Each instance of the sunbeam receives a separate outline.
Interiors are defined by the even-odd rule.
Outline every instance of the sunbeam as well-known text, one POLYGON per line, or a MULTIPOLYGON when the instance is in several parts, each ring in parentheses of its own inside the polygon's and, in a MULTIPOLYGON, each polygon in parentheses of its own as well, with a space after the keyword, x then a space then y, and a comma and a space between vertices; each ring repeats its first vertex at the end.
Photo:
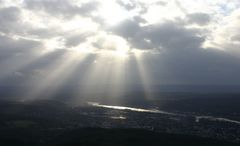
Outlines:
MULTIPOLYGON (((126 67, 125 66, 128 59, 127 59, 125 55, 124 57, 116 56, 110 53, 105 53, 107 54, 99 54, 94 57, 89 65, 89 68, 85 70, 85 77, 84 81, 80 80, 85 84, 79 87, 84 87, 84 89, 80 90, 84 92, 90 96, 90 97, 98 99, 105 98, 106 100, 117 101, 120 99, 124 92, 125 76, 126 71, 126 67), (103 97, 99 97, 99 95, 105 96, 103 97)), ((82 92, 79 95, 79 96, 83 94, 82 92)))
POLYGON ((81 54, 77 52, 67 52, 65 55, 60 58, 53 64, 46 69, 46 75, 42 80, 32 83, 35 85, 34 89, 26 94, 25 97, 26 100, 39 98, 42 94, 46 96, 42 97, 43 98, 51 98, 51 97, 58 89, 61 85, 65 83, 67 79, 75 70, 77 66, 83 62, 87 55, 88 54, 81 54))
POLYGON ((0 0, 0 146, 24 145, 35 146, 111 145, 158 145, 171 146, 175 145, 224 146, 240 145, 240 77, 240 0, 78 0, 0 0))
POLYGON ((151 100, 152 99, 151 90, 152 81, 151 81, 149 72, 148 71, 147 65, 146 64, 146 60, 144 60, 144 56, 143 56, 144 54, 140 52, 136 53, 134 53, 133 57, 136 63, 136 66, 138 70, 138 73, 140 77, 141 82, 144 92, 145 98, 149 100, 151 100))

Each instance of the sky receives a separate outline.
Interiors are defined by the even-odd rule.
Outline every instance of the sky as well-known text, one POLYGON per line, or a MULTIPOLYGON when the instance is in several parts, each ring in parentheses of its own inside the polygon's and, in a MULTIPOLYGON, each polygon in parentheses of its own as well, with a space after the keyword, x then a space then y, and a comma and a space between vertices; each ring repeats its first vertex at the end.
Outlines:
POLYGON ((62 85, 93 86, 99 86, 103 88, 111 87, 112 91, 126 88, 126 85, 142 85, 146 90, 153 85, 239 85, 240 63, 240 0, 103 0, 13 0, 0 0, 0 85, 33 86, 31 95, 39 93, 50 87, 56 90, 62 85))

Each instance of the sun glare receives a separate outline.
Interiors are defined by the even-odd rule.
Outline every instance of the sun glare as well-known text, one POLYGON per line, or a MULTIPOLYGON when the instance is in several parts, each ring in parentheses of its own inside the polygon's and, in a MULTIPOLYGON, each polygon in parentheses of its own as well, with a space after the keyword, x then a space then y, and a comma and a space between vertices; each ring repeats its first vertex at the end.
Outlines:
POLYGON ((115 56, 120 58, 124 58, 128 57, 129 53, 130 52, 126 49, 118 49, 114 51, 115 56))
POLYGON ((130 14, 119 6, 117 3, 111 0, 108 0, 102 4, 102 7, 99 13, 100 16, 104 18, 106 23, 109 25, 113 25, 117 24, 123 20, 129 17, 130 14))

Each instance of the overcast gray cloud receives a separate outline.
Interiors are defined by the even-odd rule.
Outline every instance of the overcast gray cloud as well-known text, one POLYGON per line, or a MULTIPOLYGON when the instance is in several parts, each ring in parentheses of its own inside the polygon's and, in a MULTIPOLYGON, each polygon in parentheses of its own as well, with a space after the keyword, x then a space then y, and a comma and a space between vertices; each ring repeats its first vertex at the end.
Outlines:
POLYGON ((1 31, 7 33, 11 32, 16 29, 17 26, 15 25, 20 21, 19 19, 21 11, 20 12, 19 8, 15 7, 6 7, 8 8, 4 8, 0 9, 0 21, 1 21, 0 25, 1 31))
MULTIPOLYGON (((155 0, 151 1, 142 0, 138 1, 132 0, 127 1, 119 0, 108 1, 86 0, 80 2, 75 0, 59 0, 61 1, 51 0, 42 1, 38 0, 27 0, 14 3, 9 1, 0 1, 2 5, 0 8, 0 60, 3 61, 0 65, 5 71, 0 70, 1 80, 9 71, 16 78, 21 78, 21 80, 30 80, 30 78, 39 81, 43 77, 54 77, 50 73, 62 70, 67 71, 74 64, 76 66, 71 76, 73 84, 84 84, 83 80, 87 78, 86 76, 95 70, 92 74, 101 78, 108 75, 103 71, 109 70, 113 74, 114 70, 123 71, 121 61, 124 57, 127 69, 126 81, 140 83, 140 70, 137 65, 141 62, 151 84, 239 84, 240 80, 237 77, 240 72, 239 56, 240 36, 239 28, 240 24, 239 15, 238 1, 232 1, 230 6, 229 4, 225 10, 219 8, 225 2, 193 1, 167 1, 163 0, 159 1, 155 0), (134 58, 139 55, 142 58, 134 58)), ((112 74, 110 81, 113 84, 114 76, 112 74)), ((62 75, 62 73, 54 73, 57 75, 62 75)), ((11 82, 16 83, 13 79, 11 82)))
POLYGON ((0 50, 1 52, 0 56, 4 56, 2 57, 9 56, 13 56, 19 54, 27 54, 35 52, 40 52, 43 47, 41 43, 41 42, 30 40, 20 38, 18 39, 13 39, 9 37, 5 36, 0 36, 0 50))
POLYGON ((180 25, 176 22, 167 22, 162 24, 150 26, 147 28, 145 29, 148 29, 146 33, 147 38, 155 45, 157 45, 162 48, 165 49, 173 49, 174 51, 184 49, 198 49, 201 45, 204 40, 204 38, 202 37, 200 37, 200 32, 196 29, 188 29, 183 26, 180 25))
POLYGON ((76 15, 90 15, 91 12, 96 10, 98 7, 98 1, 95 1, 95 0, 84 3, 77 5, 70 1, 62 0, 46 0, 42 1, 38 0, 35 1, 31 0, 25 0, 24 3, 28 9, 36 11, 39 11, 49 13, 49 15, 55 15, 61 17, 73 17, 76 15))
POLYGON ((201 25, 205 25, 209 23, 211 19, 209 14, 201 13, 192 13, 194 14, 189 14, 187 17, 189 23, 193 23, 201 25))

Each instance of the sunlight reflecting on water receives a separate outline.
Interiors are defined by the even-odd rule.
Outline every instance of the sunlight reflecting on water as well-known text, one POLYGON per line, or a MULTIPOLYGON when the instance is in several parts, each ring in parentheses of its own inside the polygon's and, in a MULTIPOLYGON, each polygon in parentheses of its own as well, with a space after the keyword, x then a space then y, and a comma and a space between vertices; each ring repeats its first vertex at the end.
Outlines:
MULTIPOLYGON (((171 116, 191 117, 193 117, 195 118, 195 122, 199 122, 203 119, 211 121, 221 122, 225 122, 230 123, 240 124, 240 121, 238 121, 226 118, 219 117, 207 116, 200 116, 191 114, 187 115, 189 114, 173 113, 164 111, 156 109, 149 109, 137 108, 122 106, 116 106, 100 104, 96 102, 88 102, 88 104, 95 107, 99 107, 103 108, 119 110, 125 110, 137 112, 149 113, 162 114, 163 114, 171 116)), ((126 119, 126 117, 121 116, 118 116, 114 117, 110 117, 113 119, 126 119)))
POLYGON ((119 120, 123 120, 128 119, 126 117, 122 116, 112 116, 111 119, 119 120))
POLYGON ((137 108, 122 106, 117 106, 107 105, 101 104, 94 102, 88 102, 88 104, 95 107, 99 107, 111 109, 122 110, 126 110, 138 112, 153 113, 163 114, 172 115, 176 115, 178 114, 168 112, 162 111, 155 109, 149 109, 137 108))

